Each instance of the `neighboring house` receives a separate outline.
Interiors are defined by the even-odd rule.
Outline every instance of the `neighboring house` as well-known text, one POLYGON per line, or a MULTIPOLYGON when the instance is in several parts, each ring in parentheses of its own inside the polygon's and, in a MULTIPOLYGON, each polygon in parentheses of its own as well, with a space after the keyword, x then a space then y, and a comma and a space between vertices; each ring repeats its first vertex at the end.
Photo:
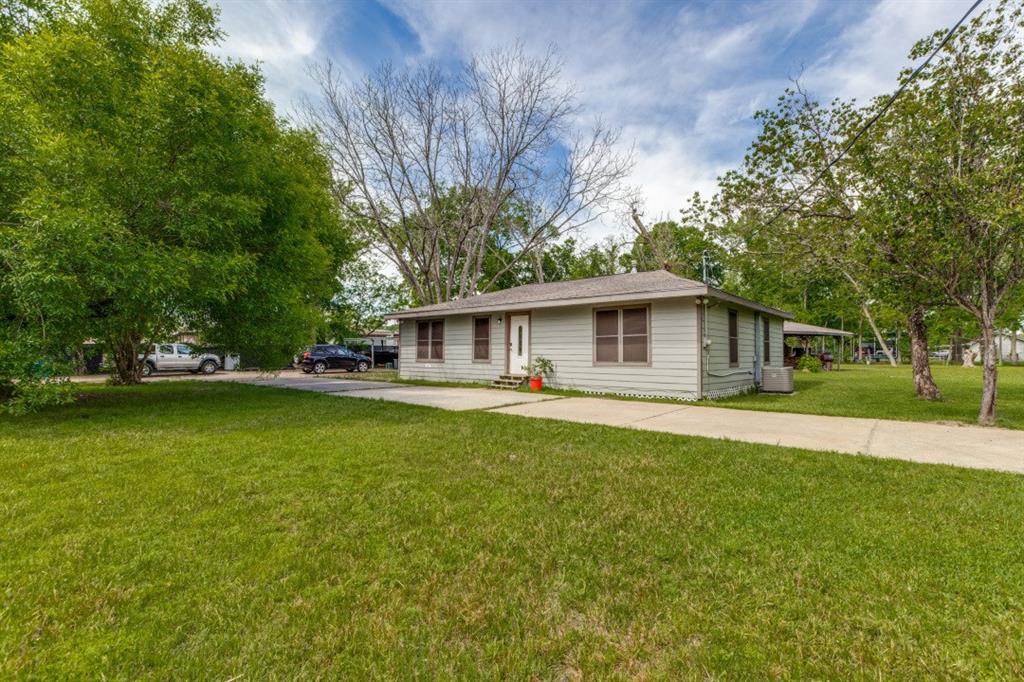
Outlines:
MULTIPOLYGON (((995 339, 997 352, 998 361, 1017 363, 1024 357, 1024 333, 1004 329, 997 330, 995 339)), ((975 363, 980 363, 982 356, 982 340, 975 340, 966 346, 975 354, 975 363)))
POLYGON ((551 359, 555 370, 546 382, 553 387, 595 392, 694 399, 734 394, 754 388, 763 366, 782 367, 783 343, 782 321, 792 315, 664 271, 655 271, 522 286, 434 305, 396 312, 387 316, 400 321, 400 377, 416 379, 489 382, 503 375, 524 376, 535 357, 551 359))
POLYGON ((397 346, 399 341, 399 333, 397 328, 380 328, 370 332, 364 336, 360 337, 345 337, 344 343, 359 346, 397 346))

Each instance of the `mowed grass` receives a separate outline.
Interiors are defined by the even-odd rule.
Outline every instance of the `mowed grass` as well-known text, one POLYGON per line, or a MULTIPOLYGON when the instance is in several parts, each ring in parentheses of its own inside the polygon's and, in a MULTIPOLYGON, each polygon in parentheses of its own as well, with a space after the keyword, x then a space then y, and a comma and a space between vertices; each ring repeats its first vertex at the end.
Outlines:
MULTIPOLYGON (((895 368, 879 365, 844 365, 840 371, 812 373, 795 372, 795 393, 791 395, 749 394, 713 401, 715 406, 772 411, 918 421, 944 421, 976 423, 981 396, 982 369, 940 365, 932 366, 935 381, 943 394, 942 401, 923 401, 916 398, 910 366, 904 365, 895 368)), ((1024 430, 1024 366, 1001 366, 998 371, 997 426, 1024 430)))
POLYGON ((26 418, 0 418, 0 678, 249 679, 485 678, 489 679, 640 678, 1021 678, 1024 668, 1024 476, 733 443, 482 413, 463 413, 227 383, 157 382, 132 389, 86 388, 78 405, 26 418))

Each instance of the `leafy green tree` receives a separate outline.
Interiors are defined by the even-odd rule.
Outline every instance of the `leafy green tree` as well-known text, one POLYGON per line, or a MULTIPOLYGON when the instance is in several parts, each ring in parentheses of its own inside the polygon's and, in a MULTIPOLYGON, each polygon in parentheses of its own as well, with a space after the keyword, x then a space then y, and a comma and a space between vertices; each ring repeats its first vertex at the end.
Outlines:
POLYGON ((781 97, 774 109, 757 114, 764 127, 750 148, 741 171, 729 173, 722 180, 723 235, 737 258, 745 260, 773 260, 784 265, 794 279, 833 283, 830 292, 858 303, 860 311, 892 365, 897 364, 879 327, 879 313, 896 311, 906 324, 911 340, 912 377, 919 399, 939 399, 941 395, 930 371, 926 310, 946 304, 935 288, 906 277, 877 254, 870 234, 874 227, 874 216, 863 209, 864 189, 876 180, 874 167, 857 156, 843 156, 843 151, 871 114, 851 103, 837 100, 822 106, 798 83, 781 97))
MULTIPOLYGON (((942 292, 948 302, 965 310, 976 320, 982 335, 984 378, 978 421, 992 425, 996 417, 997 379, 996 329, 1000 318, 1011 306, 1024 282, 1024 121, 1024 15, 1018 3, 1002 2, 963 25, 914 82, 907 71, 900 78, 906 88, 860 148, 861 161, 870 171, 870 182, 862 196, 864 211, 872 215, 870 239, 880 255, 901 277, 912 279, 928 289, 942 292)), ((916 44, 910 55, 916 61, 935 50, 943 36, 938 32, 916 44)), ((879 98, 874 106, 883 107, 889 98, 879 98)))
POLYGON ((206 48, 220 38, 214 10, 198 0, 175 0, 154 6, 144 0, 79 0, 48 16, 40 15, 32 27, 0 46, 0 279, 10 316, 65 352, 89 337, 100 341, 113 359, 116 382, 138 382, 148 345, 183 330, 197 331, 206 342, 243 354, 248 364, 277 368, 312 337, 323 306, 333 295, 334 275, 353 249, 333 195, 329 165, 313 135, 284 126, 265 98, 258 70, 212 58, 206 48))
POLYGON ((318 333, 320 342, 340 342, 346 338, 362 337, 383 325, 385 313, 410 306, 410 299, 407 289, 401 279, 386 274, 382 264, 376 260, 365 256, 345 265, 338 276, 339 286, 337 293, 324 312, 323 323, 318 333))
POLYGON ((681 224, 674 221, 663 221, 653 225, 634 241, 627 259, 628 265, 640 271, 666 269, 678 275, 703 282, 705 273, 705 255, 707 259, 707 280, 713 285, 721 285, 724 279, 723 250, 704 230, 691 224, 681 224))
POLYGON ((67 9, 64 0, 19 0, 8 2, 0 3, 0 43, 31 31, 36 24, 44 18, 52 17, 62 8, 67 9))
POLYGON ((715 203, 721 214, 718 234, 732 254, 776 261, 788 271, 826 281, 837 275, 846 281, 845 291, 853 291, 861 312, 892 365, 896 362, 880 331, 871 305, 876 299, 868 285, 872 275, 862 242, 864 218, 859 210, 861 170, 848 160, 829 166, 863 123, 863 113, 851 102, 837 100, 822 106, 798 82, 778 99, 775 107, 755 114, 763 129, 749 147, 742 168, 720 177, 720 193, 715 203))
POLYGON ((611 236, 596 244, 584 245, 573 238, 569 238, 560 243, 549 246, 542 254, 542 278, 536 281, 552 282, 617 274, 626 269, 628 256, 624 251, 624 242, 611 236))

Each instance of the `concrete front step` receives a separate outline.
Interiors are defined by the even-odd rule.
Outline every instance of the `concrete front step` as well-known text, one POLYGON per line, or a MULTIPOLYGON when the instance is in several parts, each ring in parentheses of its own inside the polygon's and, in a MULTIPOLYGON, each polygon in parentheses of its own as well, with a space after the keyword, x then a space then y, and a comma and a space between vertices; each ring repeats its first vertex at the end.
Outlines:
POLYGON ((528 378, 526 376, 502 374, 499 378, 492 381, 492 386, 497 388, 512 389, 516 389, 522 386, 528 378))

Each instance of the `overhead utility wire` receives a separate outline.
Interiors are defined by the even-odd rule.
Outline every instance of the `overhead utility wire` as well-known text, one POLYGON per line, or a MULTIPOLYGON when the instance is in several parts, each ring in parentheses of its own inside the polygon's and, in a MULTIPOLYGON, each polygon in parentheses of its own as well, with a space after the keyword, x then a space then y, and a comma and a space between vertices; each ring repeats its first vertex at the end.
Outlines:
POLYGON ((973 4, 954 26, 947 33, 939 44, 919 66, 915 69, 907 80, 886 103, 857 133, 854 137, 841 151, 808 185, 804 187, 790 203, 781 209, 767 222, 761 228, 767 228, 786 212, 793 208, 806 192, 817 184, 824 176, 840 159, 844 157, 870 127, 881 118, 907 87, 930 62, 933 58, 948 42, 956 31, 977 7, 981 4, 982 0, 976 0, 973 4))

